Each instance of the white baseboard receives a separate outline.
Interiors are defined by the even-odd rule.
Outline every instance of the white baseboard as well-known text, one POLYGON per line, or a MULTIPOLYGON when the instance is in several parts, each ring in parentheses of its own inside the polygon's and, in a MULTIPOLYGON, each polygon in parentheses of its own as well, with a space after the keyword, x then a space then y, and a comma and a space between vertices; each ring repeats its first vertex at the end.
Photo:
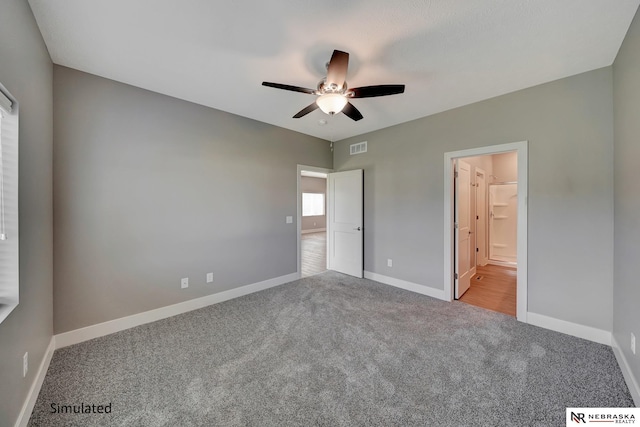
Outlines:
POLYGON ((299 279, 298 272, 260 282, 213 294, 168 306, 93 325, 55 335, 56 349, 75 344, 152 322, 188 312, 273 287, 299 279))
POLYGON ((505 261, 493 260, 489 259, 486 264, 499 266, 503 266, 508 267, 517 268, 517 262, 505 261))
POLYGON ((26 427, 30 418, 50 364, 55 348, 55 336, 53 336, 46 350, 42 361, 39 367, 34 380, 32 384, 15 425, 15 427, 26 427))
POLYGON ((368 279, 399 288, 425 295, 442 300, 447 301, 444 290, 435 289, 430 287, 414 283, 391 277, 385 276, 380 274, 367 271, 364 271, 364 277, 368 279))
POLYGON ((542 315, 530 312, 527 312, 527 323, 547 329, 563 333, 588 340, 602 344, 611 346, 611 342, 612 336, 611 332, 591 327, 570 322, 542 315))
POLYGON ((301 230, 301 234, 306 234, 318 232, 325 232, 326 230, 326 228, 318 228, 316 229, 311 229, 301 230))
POLYGON ((612 334, 612 347, 618 363, 623 374, 626 383, 633 398, 636 407, 640 407, 640 386, 638 380, 634 376, 629 364, 619 344, 612 334))

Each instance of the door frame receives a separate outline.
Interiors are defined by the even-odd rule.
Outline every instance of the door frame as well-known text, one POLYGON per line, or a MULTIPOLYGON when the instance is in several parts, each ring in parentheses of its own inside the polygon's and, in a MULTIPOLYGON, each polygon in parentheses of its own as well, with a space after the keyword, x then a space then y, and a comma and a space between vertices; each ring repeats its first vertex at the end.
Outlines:
MULTIPOLYGON (((301 195, 301 175, 302 171, 318 172, 328 174, 334 171, 332 169, 298 164, 297 167, 296 191, 297 209, 297 218, 296 223, 297 237, 297 277, 301 278, 301 231, 302 215, 301 202, 302 204, 301 195)), ((329 189, 327 184, 325 200, 328 200, 329 194, 329 189)), ((329 237, 327 233, 327 239, 329 239, 329 237)), ((327 248, 329 243, 327 240, 327 248)))
POLYGON ((444 153, 444 160, 444 286, 445 300, 452 301, 454 293, 454 284, 455 257, 454 250, 454 194, 453 189, 454 169, 453 164, 455 159, 461 158, 496 154, 508 152, 517 152, 518 182, 517 255, 517 288, 516 317, 518 321, 527 322, 527 238, 527 229, 528 175, 528 141, 520 141, 511 143, 488 146, 444 153))

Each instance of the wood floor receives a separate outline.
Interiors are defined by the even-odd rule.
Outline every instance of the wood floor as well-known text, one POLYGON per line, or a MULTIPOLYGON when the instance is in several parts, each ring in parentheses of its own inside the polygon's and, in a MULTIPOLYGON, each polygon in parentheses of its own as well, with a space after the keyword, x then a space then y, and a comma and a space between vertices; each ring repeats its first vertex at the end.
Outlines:
POLYGON ((465 292, 460 300, 466 303, 483 308, 513 316, 516 316, 516 287, 517 269, 513 267, 500 266, 487 264, 485 267, 478 266, 476 275, 471 278, 471 288, 465 292))
POLYGON ((301 234, 301 277, 311 276, 322 272, 326 270, 326 232, 314 232, 316 233, 301 234))

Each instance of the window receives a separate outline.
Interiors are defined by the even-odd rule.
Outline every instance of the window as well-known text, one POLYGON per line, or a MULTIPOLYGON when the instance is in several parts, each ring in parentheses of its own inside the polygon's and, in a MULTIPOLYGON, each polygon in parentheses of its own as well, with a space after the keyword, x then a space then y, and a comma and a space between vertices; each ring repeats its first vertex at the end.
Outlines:
POLYGON ((325 208, 324 193, 302 193, 302 216, 320 216, 325 215, 325 208))
POLYGON ((2 322, 17 305, 19 293, 18 276, 18 142, 18 106, 0 83, 0 322, 2 322))

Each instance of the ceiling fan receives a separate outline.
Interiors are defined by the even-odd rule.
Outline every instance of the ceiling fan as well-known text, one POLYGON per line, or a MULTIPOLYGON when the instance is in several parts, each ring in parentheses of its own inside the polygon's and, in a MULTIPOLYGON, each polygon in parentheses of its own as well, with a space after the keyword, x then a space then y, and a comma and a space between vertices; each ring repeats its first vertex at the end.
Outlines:
POLYGON ((263 86, 309 94, 318 96, 317 100, 299 112, 292 118, 300 118, 319 108, 327 114, 332 115, 342 112, 354 121, 362 119, 362 115, 355 106, 348 101, 352 98, 365 98, 391 95, 404 93, 405 85, 381 85, 367 86, 351 89, 347 87, 346 78, 348 68, 349 54, 335 49, 327 66, 327 76, 319 82, 316 90, 301 87, 269 82, 262 82, 263 86))

